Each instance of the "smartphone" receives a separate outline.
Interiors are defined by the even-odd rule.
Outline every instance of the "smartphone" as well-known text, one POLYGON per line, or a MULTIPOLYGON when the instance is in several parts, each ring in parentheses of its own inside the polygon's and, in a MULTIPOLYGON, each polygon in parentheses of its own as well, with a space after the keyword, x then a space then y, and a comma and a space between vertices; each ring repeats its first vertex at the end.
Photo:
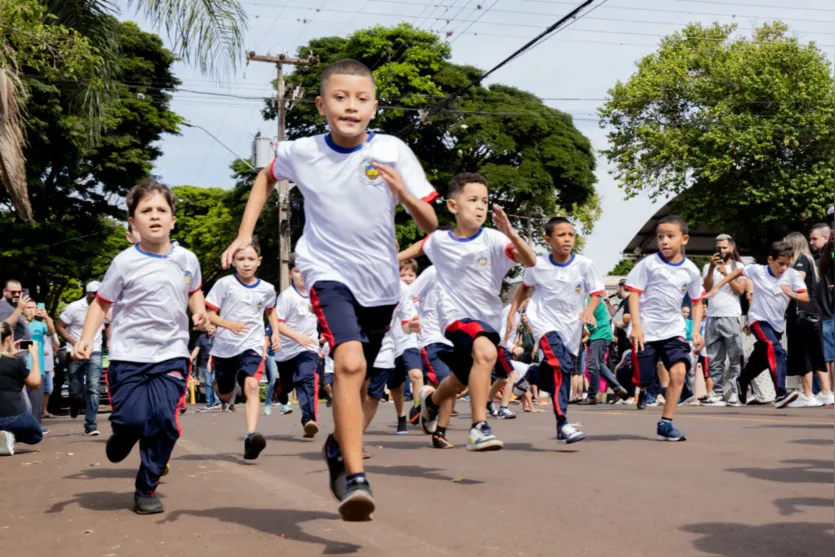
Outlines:
POLYGON ((714 253, 714 254, 722 256, 721 255, 722 251, 720 247, 716 246, 713 251, 714 253))
POLYGON ((38 303, 36 307, 38 308, 36 309, 44 310, 45 308, 45 303, 38 303))
POLYGON ((22 291, 22 296, 25 297, 29 297, 30 293, 28 288, 23 288, 22 291))
POLYGON ((27 350, 32 346, 33 342, 34 341, 28 340, 24 340, 19 342, 18 347, 21 350, 27 350))

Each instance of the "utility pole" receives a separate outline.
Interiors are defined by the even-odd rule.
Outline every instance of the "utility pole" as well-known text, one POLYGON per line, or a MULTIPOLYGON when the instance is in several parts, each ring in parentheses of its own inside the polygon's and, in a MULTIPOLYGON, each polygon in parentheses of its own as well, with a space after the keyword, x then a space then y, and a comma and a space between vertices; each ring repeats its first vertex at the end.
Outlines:
MULTIPOLYGON (((256 55, 255 52, 250 52, 247 57, 247 61, 265 62, 275 64, 277 81, 276 109, 277 115, 277 137, 278 141, 286 140, 286 113, 291 104, 299 100, 301 96, 301 89, 296 89, 288 100, 283 69, 283 65, 292 65, 311 66, 319 61, 314 57, 304 59, 287 56, 283 54, 277 56, 263 55, 256 55)), ((279 183, 277 204, 280 259, 280 281, 279 288, 281 292, 289 286, 289 267, 291 236, 290 220, 291 212, 289 196, 289 181, 280 179, 279 183)))

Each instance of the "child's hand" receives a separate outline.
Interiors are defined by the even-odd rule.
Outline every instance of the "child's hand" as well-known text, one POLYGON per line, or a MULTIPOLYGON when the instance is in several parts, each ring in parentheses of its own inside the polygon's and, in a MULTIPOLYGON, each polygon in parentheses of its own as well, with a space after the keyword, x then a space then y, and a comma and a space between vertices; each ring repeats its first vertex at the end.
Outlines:
POLYGON ((271 339, 271 347, 274 352, 278 352, 280 350, 281 346, 280 334, 277 332, 273 332, 271 339))
POLYGON ((704 346, 704 341, 700 333, 694 332, 692 335, 692 340, 695 354, 696 353, 700 352, 704 346))
POLYGON ((633 323, 632 330, 630 334, 630 340, 633 346, 633 350, 637 350, 639 352, 644 350, 645 345, 644 334, 642 328, 640 324, 633 323))
POLYGON ((194 328, 200 331, 207 331, 210 324, 208 315, 206 311, 199 311, 192 314, 192 319, 194 328))
POLYGON ((406 334, 417 334, 421 333, 422 329, 419 317, 415 316, 409 321, 408 321, 404 327, 406 334))
POLYGON ((314 350, 319 350, 319 341, 315 337, 311 336, 303 335, 299 335, 297 339, 298 344, 306 348, 314 350))
POLYGON ((248 323, 242 322, 230 322, 227 327, 231 331, 237 335, 242 336, 248 331, 249 327, 248 323))
POLYGON ((516 357, 521 357, 524 353, 524 348, 520 346, 514 346, 512 350, 512 355, 516 357))
POLYGON ((73 360, 89 360, 92 352, 92 346, 90 342, 85 340, 79 340, 74 344, 71 356, 73 360))
POLYGON ((515 232, 511 223, 510 222, 508 217, 504 210, 498 205, 494 203, 493 210, 493 220, 495 225, 498 230, 510 238, 515 232))
POLYGON ((590 307, 586 307, 582 313, 580 314, 580 318, 584 323, 593 327, 596 326, 596 320, 594 316, 594 310, 590 307))
POLYGON ((784 294, 786 294, 789 298, 794 299, 795 295, 791 288, 787 285, 785 284, 781 284, 780 287, 784 294))
POLYGON ((406 188, 401 176, 395 168, 384 164, 375 162, 371 165, 380 172, 380 176, 386 181, 393 194, 398 201, 401 201, 401 197, 406 188))
POLYGON ((252 244, 252 236, 238 236, 229 246, 224 252, 221 257, 222 268, 227 269, 230 267, 233 261, 234 254, 241 249, 248 247, 252 244))

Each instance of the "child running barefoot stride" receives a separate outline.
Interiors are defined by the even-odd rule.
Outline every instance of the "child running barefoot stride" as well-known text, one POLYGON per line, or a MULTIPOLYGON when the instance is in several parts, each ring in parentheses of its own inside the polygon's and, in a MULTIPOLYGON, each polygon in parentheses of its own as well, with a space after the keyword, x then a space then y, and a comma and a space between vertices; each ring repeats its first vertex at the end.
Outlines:
POLYGON ((233 262, 236 272, 217 281, 206 298, 210 321, 218 328, 211 352, 217 393, 223 405, 234 403, 238 384, 242 389, 246 398, 244 449, 244 460, 255 460, 266 446, 266 440, 262 434, 256 432, 260 408, 260 380, 266 365, 264 313, 266 312, 273 332, 271 341, 274 352, 280 348, 279 325, 274 309, 276 300, 275 290, 272 284, 257 278, 255 274, 262 261, 259 244, 254 238, 249 245, 236 251, 233 256, 233 262))
MULTIPOLYGON (((473 420, 466 448, 472 451, 499 450, 504 445, 493 433, 486 419, 488 393, 491 385, 491 373, 499 357, 497 350, 502 312, 500 293, 503 279, 509 270, 518 262, 531 267, 537 262, 535 254, 514 229, 502 208, 494 204, 493 219, 498 230, 483 228, 490 205, 486 178, 474 173, 463 173, 452 177, 447 205, 456 220, 455 230, 437 231, 400 254, 401 259, 412 258, 425 253, 435 266, 440 290, 439 308, 441 328, 454 348, 449 357, 452 374, 442 381, 437 389, 425 385, 421 392, 421 423, 426 433, 444 435, 449 422, 453 402, 458 393, 468 386, 473 420)), ((502 370, 506 377, 512 371, 509 362, 502 362, 502 370)))
POLYGON ((161 513, 165 510, 155 491, 181 432, 178 420, 186 394, 187 381, 190 369, 188 348, 189 334, 187 307, 191 310, 195 327, 204 330, 209 324, 201 288, 201 273, 197 257, 191 252, 170 242, 169 235, 174 226, 174 196, 170 189, 152 179, 148 179, 131 189, 126 198, 129 222, 141 240, 114 258, 88 311, 80 340, 74 345, 72 358, 86 360, 94 349, 93 340, 108 311, 112 306, 110 365, 107 374, 108 397, 113 410, 110 417, 113 433, 107 442, 106 455, 114 463, 124 460, 138 441, 140 445, 141 466, 137 475, 134 511, 139 514, 161 513))
POLYGON ((371 71, 362 63, 346 59, 332 64, 324 70, 316 103, 319 113, 327 119, 330 133, 279 143, 273 163, 259 173, 248 200, 237 238, 222 256, 222 265, 227 268, 237 250, 250 244, 254 227, 269 195, 278 179, 292 180, 304 197, 305 221, 303 235, 295 248, 296 262, 309 288, 312 305, 334 358, 334 434, 329 436, 322 451, 329 468, 331 493, 341 502, 339 508, 343 521, 370 521, 375 504, 362 464, 363 415, 361 393, 368 368, 375 360, 400 294, 394 227, 395 206, 401 204, 426 234, 437 228, 437 218, 431 203, 437 196, 413 152, 398 138, 366 131, 377 110, 376 87, 371 71))

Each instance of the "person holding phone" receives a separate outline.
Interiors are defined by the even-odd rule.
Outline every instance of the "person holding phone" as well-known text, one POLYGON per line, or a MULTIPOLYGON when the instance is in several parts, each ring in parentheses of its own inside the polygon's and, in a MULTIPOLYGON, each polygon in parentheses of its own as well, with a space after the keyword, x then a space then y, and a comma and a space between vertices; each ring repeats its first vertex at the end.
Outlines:
POLYGON ((43 437, 42 429, 34 415, 28 411, 21 393, 24 386, 30 389, 38 389, 42 381, 35 343, 30 340, 15 341, 11 325, 4 321, 0 323, 0 456, 10 456, 14 454, 14 446, 16 442, 32 445, 39 443, 43 437), (19 357, 28 353, 32 357, 33 365, 31 370, 27 370, 25 361, 19 357))
MULTIPOLYGON (((10 279, 5 282, 3 290, 3 296, 0 300, 0 321, 4 321, 12 327, 16 339, 21 340, 31 340, 27 323, 23 316, 23 312, 28 301, 28 290, 24 290, 18 280, 10 279)), ((25 353, 20 356, 25 358, 25 353)))
MULTIPOLYGON (((34 300, 28 299, 25 306, 23 316, 26 321, 32 340, 35 344, 39 366, 42 377, 42 385, 46 385, 47 381, 45 375, 45 347, 47 343, 51 343, 52 336, 55 332, 55 327, 53 322, 46 312, 44 304, 40 303, 36 304, 34 300)), ((44 400, 44 390, 40 387, 36 389, 28 389, 27 393, 30 401, 32 414, 37 418, 40 423, 45 405, 44 400)), ((49 391, 51 394, 51 376, 49 377, 49 391)), ((33 368, 31 357, 29 363, 29 369, 33 368)))

